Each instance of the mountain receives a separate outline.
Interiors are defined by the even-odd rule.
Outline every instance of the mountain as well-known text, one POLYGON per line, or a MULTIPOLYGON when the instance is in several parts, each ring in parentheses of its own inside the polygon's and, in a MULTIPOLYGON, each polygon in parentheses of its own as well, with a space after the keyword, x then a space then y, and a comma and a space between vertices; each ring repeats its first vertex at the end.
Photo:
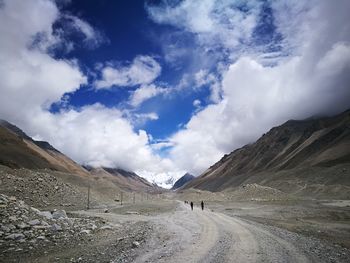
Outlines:
POLYGON ((228 154, 198 177, 185 185, 185 188, 195 188, 212 191, 219 191, 230 188, 254 183, 275 188, 288 193, 326 198, 330 196, 343 197, 350 197, 350 110, 333 117, 302 120, 291 120, 278 127, 273 128, 254 143, 247 145, 228 154))
POLYGON ((12 124, 4 120, 0 120, 0 164, 13 168, 42 169, 50 169, 54 171, 58 171, 81 176, 100 179, 102 178, 110 182, 115 186, 126 191, 139 191, 150 192, 159 191, 160 188, 134 173, 120 169, 108 168, 98 168, 84 167, 76 163, 64 154, 60 152, 47 142, 34 140, 25 133, 19 128, 12 124))
POLYGON ((181 177, 181 178, 176 181, 172 188, 172 190, 175 190, 181 187, 187 183, 188 182, 194 179, 195 177, 192 175, 188 173, 187 173, 181 177))
POLYGON ((87 176, 89 175, 88 171, 60 152, 47 142, 34 140, 17 127, 6 121, 0 119, 0 164, 13 168, 43 169, 45 168, 53 170, 77 174, 83 176, 87 176))
POLYGON ((128 191, 156 192, 162 190, 161 188, 154 184, 152 184, 145 179, 139 176, 133 172, 126 171, 122 169, 114 168, 101 167, 97 168, 89 168, 91 175, 97 178, 102 178, 107 179, 122 189, 128 191))

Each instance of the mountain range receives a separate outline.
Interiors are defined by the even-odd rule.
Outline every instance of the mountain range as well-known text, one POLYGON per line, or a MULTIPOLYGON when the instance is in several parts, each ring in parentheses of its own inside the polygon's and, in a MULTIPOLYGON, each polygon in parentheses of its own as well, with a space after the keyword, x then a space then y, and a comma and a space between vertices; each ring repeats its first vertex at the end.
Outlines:
MULTIPOLYGON (((235 150, 210 167, 202 174, 195 178, 191 174, 186 174, 175 182, 170 178, 168 184, 173 186, 173 190, 178 189, 183 190, 192 188, 214 192, 229 191, 248 184, 252 184, 272 188, 287 194, 317 198, 350 198, 350 109, 336 116, 321 118, 311 118, 304 120, 290 120, 264 134, 255 142, 235 150)), ((44 169, 66 173, 98 182, 103 182, 104 185, 114 186, 123 191, 150 192, 160 192, 161 188, 132 172, 116 168, 81 166, 46 142, 34 140, 17 127, 6 121, 0 120, 0 164, 11 168, 44 169)))
POLYGON ((175 190, 181 187, 187 183, 195 178, 196 177, 188 173, 187 173, 184 175, 176 181, 171 189, 174 190, 175 190))
POLYGON ((134 173, 120 169, 101 167, 83 167, 56 149, 47 142, 34 140, 26 134, 19 128, 4 120, 0 120, 0 164, 12 168, 43 169, 49 169, 53 171, 57 171, 83 177, 107 180, 119 188, 126 191, 133 191, 150 192, 159 191, 160 188, 134 173))
POLYGON ((222 191, 248 184, 257 184, 274 188, 291 194, 325 198, 331 197, 346 198, 350 196, 350 178, 349 174, 350 164, 350 109, 336 116, 332 117, 302 120, 290 120, 280 126, 272 128, 269 132, 263 135, 255 142, 238 149, 225 156, 198 177, 184 185, 183 189, 195 188, 203 190, 216 191, 222 191))

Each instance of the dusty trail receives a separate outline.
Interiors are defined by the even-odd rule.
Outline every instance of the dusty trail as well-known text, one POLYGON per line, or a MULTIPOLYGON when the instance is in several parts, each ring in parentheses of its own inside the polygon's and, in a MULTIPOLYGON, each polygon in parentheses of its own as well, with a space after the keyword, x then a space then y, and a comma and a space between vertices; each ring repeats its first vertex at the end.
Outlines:
POLYGON ((150 242, 145 252, 134 261, 137 262, 238 262, 310 262, 310 260, 290 242, 283 239, 265 229, 259 225, 255 225, 251 223, 216 212, 213 212, 208 210, 202 211, 197 208, 192 212, 186 205, 181 204, 179 208, 172 214, 154 218, 154 223, 161 225, 160 231, 170 233, 162 245, 159 244, 159 239, 150 242))

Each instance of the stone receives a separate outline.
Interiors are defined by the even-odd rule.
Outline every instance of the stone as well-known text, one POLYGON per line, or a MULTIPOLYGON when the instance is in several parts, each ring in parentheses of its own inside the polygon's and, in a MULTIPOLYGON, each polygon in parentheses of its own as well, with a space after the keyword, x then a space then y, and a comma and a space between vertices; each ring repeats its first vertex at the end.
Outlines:
POLYGON ((54 212, 53 213, 52 215, 53 219, 67 218, 67 216, 65 210, 58 210, 54 212))
POLYGON ((40 213, 40 210, 37 209, 33 207, 31 207, 31 210, 38 214, 40 213))
POLYGON ((11 229, 9 227, 2 225, 1 228, 2 231, 6 232, 10 232, 11 229))
POLYGON ((42 211, 38 213, 40 216, 44 217, 49 220, 53 219, 53 216, 50 211, 42 211))
POLYGON ((94 230, 98 227, 94 224, 90 224, 89 228, 92 230, 94 230))
POLYGON ((89 235, 90 234, 90 230, 87 230, 85 229, 80 231, 81 234, 85 234, 89 235))
POLYGON ((9 196, 9 201, 15 202, 17 199, 15 196, 11 196, 10 198, 9 196))
POLYGON ((41 223, 41 225, 45 226, 49 226, 49 224, 45 221, 42 220, 41 223))
POLYGON ((5 237, 5 239, 18 240, 25 238, 25 236, 21 233, 15 233, 11 234, 5 237))
POLYGON ((100 227, 100 230, 110 230, 113 228, 109 225, 105 225, 105 226, 100 227))
POLYGON ((27 229, 31 227, 23 222, 19 224, 16 226, 20 229, 27 229))
POLYGON ((51 226, 51 230, 56 231, 62 231, 62 227, 61 226, 57 224, 54 224, 51 226))
POLYGON ((32 220, 27 223, 32 226, 40 225, 40 220, 36 219, 32 220))
POLYGON ((17 221, 17 217, 15 216, 10 216, 9 219, 11 221, 17 221))
POLYGON ((132 243, 132 247, 136 248, 140 246, 140 243, 136 241, 135 241, 133 242, 132 243))
POLYGON ((135 211, 127 211, 126 214, 139 215, 139 213, 135 211))

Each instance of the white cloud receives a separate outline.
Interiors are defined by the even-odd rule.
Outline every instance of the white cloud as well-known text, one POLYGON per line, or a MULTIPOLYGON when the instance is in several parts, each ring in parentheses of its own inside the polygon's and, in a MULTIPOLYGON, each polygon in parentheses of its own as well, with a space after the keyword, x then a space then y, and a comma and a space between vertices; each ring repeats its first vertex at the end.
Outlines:
POLYGON ((257 16, 260 10, 261 4, 259 1, 238 1, 234 2, 229 0, 186 0, 176 4, 171 4, 167 1, 163 1, 160 5, 147 6, 147 10, 153 20, 158 23, 173 25, 188 32, 197 34, 199 42, 204 45, 214 47, 219 44, 226 48, 232 49, 238 45, 243 41, 249 39, 256 24, 257 20, 257 16), (246 10, 242 11, 243 6, 246 10))
POLYGON ((156 60, 149 56, 137 56, 130 65, 126 66, 119 66, 117 65, 113 66, 109 65, 105 67, 101 70, 102 74, 102 80, 97 80, 95 84, 96 88, 109 88, 113 86, 133 86, 143 84, 148 84, 155 80, 159 76, 161 71, 161 67, 156 60))
MULTIPOLYGON (((90 25, 90 24, 83 20, 75 16, 69 15, 65 15, 62 17, 68 21, 64 24, 70 26, 76 31, 79 32, 83 35, 83 42, 88 46, 90 46, 94 48, 98 46, 102 43, 107 42, 107 38, 103 37, 101 33, 90 25)), ((74 45, 73 42, 72 45, 74 45)))
MULTIPOLYGON (((49 55, 45 49, 29 45, 35 36, 40 33, 48 37, 41 39, 43 46, 47 47, 55 43, 50 40, 61 41, 53 36, 52 26, 61 15, 53 1, 37 0, 28 0, 24 1, 8 0, 0 8, 0 102, 0 118, 8 120, 21 128, 31 136, 49 141, 58 149, 80 163, 95 165, 115 166, 134 171, 145 170, 155 178, 157 173, 163 174, 168 171, 177 171, 170 159, 162 158, 154 154, 149 142, 149 135, 143 130, 135 131, 131 123, 120 110, 107 108, 98 104, 86 106, 78 110, 74 109, 61 110, 55 114, 47 111, 51 104, 58 101, 62 98, 62 102, 66 101, 65 93, 73 92, 88 80, 80 70, 77 61, 71 60, 55 59, 49 55)), ((148 82, 154 79, 160 72, 160 66, 151 57, 137 57, 127 71, 128 83, 148 82)), ((157 113, 144 113, 136 117, 140 119, 158 119, 157 113)), ((89 27, 84 23, 79 26, 85 35, 94 34, 86 32, 89 27)))
POLYGON ((278 30, 284 35, 287 47, 293 47, 293 51, 290 56, 281 60, 274 66, 267 66, 260 63, 258 58, 250 56, 242 56, 231 64, 228 69, 223 75, 222 85, 222 99, 216 104, 210 105, 193 116, 183 129, 169 139, 175 146, 171 151, 170 156, 179 167, 195 174, 201 173, 212 164, 220 159, 222 155, 256 139, 271 128, 291 118, 298 119, 306 118, 316 114, 330 114, 342 111, 349 107, 350 95, 350 29, 347 11, 350 7, 349 1, 338 1, 336 5, 328 1, 317 1, 308 5, 304 3, 307 8, 300 12, 300 4, 294 5, 287 1, 272 7, 278 20, 278 30), (295 20, 299 23, 289 23, 295 20), (293 39, 299 40, 297 44, 293 39))
POLYGON ((148 85, 143 85, 139 88, 134 91, 131 96, 130 101, 129 103, 134 107, 140 106, 143 102, 158 95, 167 93, 170 91, 169 90, 165 88, 161 88, 154 85, 155 84, 152 84, 148 85))
POLYGON ((193 101, 193 106, 197 107, 196 108, 201 106, 201 101, 197 99, 193 101))

